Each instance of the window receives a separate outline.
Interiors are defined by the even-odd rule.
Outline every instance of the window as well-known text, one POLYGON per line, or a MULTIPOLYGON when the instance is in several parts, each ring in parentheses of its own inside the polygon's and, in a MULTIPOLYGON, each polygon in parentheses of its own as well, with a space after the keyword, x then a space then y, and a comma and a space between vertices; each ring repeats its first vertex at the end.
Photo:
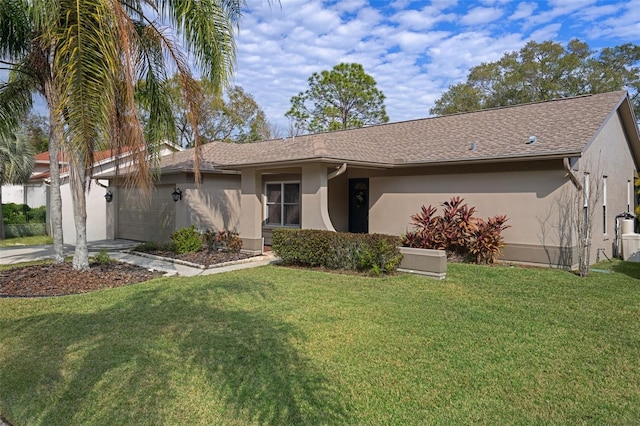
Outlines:
POLYGON ((266 201, 265 224, 272 226, 300 226, 300 183, 294 182, 279 182, 277 183, 267 183, 265 191, 266 195, 266 201))
POLYGON ((588 241, 589 237, 589 200, 590 198, 589 173, 584 173, 584 186, 583 193, 584 191, 583 210, 583 214, 582 223, 583 233, 582 238, 588 241))
POLYGON ((607 234, 607 176, 603 176, 602 181, 602 207, 603 215, 602 219, 603 229, 603 234, 607 234))

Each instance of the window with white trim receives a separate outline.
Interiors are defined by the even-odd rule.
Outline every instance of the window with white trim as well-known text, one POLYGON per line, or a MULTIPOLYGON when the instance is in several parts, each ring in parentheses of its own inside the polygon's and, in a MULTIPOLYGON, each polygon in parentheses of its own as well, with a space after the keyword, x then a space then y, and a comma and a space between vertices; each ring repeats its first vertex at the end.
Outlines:
POLYGON ((589 239, 589 208, 590 190, 590 186, 589 173, 585 172, 584 175, 584 185, 583 194, 584 198, 583 203, 583 216, 582 220, 583 228, 583 233, 582 237, 586 240, 589 239))
POLYGON ((602 210, 603 214, 602 221, 603 229, 602 227, 603 233, 603 234, 607 234, 607 176, 603 176, 602 179, 602 210))
POLYGON ((265 215, 265 224, 271 226, 283 226, 300 227, 300 182, 270 182, 265 185, 266 202, 265 215))

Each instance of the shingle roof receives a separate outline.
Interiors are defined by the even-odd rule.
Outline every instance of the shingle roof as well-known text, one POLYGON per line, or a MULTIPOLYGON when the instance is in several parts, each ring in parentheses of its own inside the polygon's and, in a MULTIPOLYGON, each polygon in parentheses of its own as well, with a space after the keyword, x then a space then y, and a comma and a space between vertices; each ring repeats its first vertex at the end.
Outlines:
MULTIPOLYGON (((202 164, 213 169, 284 163, 313 160, 348 162, 386 166, 408 165, 540 157, 559 155, 578 154, 591 142, 608 118, 626 98, 626 91, 606 93, 507 107, 379 125, 356 129, 323 133, 249 144, 212 143, 203 146, 202 164), (527 143, 532 136, 536 137, 535 143, 527 143)), ((192 166, 192 149, 163 158, 163 170, 173 164, 192 166)))

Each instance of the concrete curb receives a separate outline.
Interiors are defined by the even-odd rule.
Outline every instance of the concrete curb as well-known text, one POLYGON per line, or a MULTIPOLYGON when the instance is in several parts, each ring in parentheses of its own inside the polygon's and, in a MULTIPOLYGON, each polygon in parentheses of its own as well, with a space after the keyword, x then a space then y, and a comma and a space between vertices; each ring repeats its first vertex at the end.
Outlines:
POLYGON ((260 255, 238 260, 219 263, 207 266, 190 262, 175 258, 158 256, 147 253, 130 250, 125 252, 133 255, 147 258, 155 260, 167 262, 204 270, 219 268, 235 265, 254 262, 273 258, 273 255, 260 255))

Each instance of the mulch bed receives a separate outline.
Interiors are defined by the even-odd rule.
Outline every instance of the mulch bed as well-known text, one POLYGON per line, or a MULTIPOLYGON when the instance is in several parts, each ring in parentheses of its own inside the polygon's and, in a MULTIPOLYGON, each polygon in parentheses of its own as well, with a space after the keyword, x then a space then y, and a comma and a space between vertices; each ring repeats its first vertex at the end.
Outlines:
MULTIPOLYGON (((70 263, 56 265, 52 264, 46 264, 13 268, 0 272, 0 297, 32 297, 59 296, 89 292, 102 289, 111 288, 137 283, 144 282, 163 275, 160 271, 150 271, 142 267, 122 262, 113 261, 106 264, 91 264, 89 271, 83 272, 75 271, 70 263)), ((219 251, 204 251, 188 254, 176 254, 175 252, 156 250, 148 253, 158 256, 178 259, 208 267, 215 264, 244 259, 252 256, 244 253, 230 253, 219 251)))
POLYGON ((71 263, 37 265, 13 268, 5 271, 0 271, 0 297, 62 296, 72 294, 84 293, 107 288, 112 288, 147 281, 163 275, 160 271, 150 271, 144 268, 121 262, 114 261, 107 264, 92 265, 87 272, 74 271, 71 263))
POLYGON ((193 253, 180 254, 172 251, 160 250, 152 250, 150 251, 143 252, 152 255, 180 260, 200 265, 207 267, 218 264, 245 259, 252 257, 253 255, 241 252, 235 253, 216 250, 203 250, 193 253))

